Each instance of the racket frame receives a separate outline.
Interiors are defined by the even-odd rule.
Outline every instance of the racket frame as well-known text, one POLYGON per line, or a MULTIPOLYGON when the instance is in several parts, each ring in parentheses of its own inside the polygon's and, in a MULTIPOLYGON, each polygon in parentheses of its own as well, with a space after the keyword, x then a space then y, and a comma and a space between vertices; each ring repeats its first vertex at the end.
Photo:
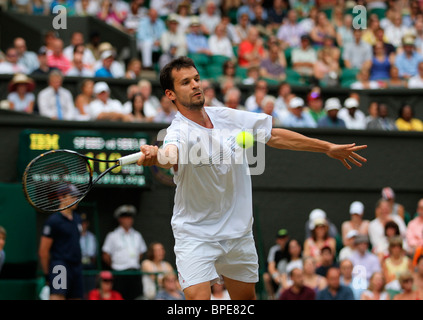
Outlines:
POLYGON ((22 180, 23 190, 25 197, 31 206, 38 211, 45 213, 51 213, 55 212, 62 211, 71 207, 83 200, 87 194, 100 179, 105 175, 117 167, 123 165, 134 163, 141 156, 141 152, 122 157, 118 159, 114 160, 108 160, 98 159, 86 156, 75 151, 67 149, 58 149, 45 152, 41 154, 36 157, 27 165, 23 174, 22 180), (77 200, 63 208, 54 210, 48 210, 40 208, 34 204, 28 194, 27 189, 27 179, 28 173, 31 168, 35 162, 46 155, 59 152, 64 152, 74 154, 82 158, 87 162, 87 166, 89 169, 89 179, 88 186, 84 193, 79 196, 77 200), (93 181, 93 168, 89 162, 90 160, 97 162, 114 163, 116 164, 108 168, 100 174, 93 181))

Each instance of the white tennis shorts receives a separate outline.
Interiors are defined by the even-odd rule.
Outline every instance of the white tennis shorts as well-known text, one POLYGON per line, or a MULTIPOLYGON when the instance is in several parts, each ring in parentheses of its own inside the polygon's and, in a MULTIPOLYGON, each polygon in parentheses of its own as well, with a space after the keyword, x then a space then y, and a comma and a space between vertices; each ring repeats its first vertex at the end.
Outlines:
POLYGON ((180 285, 183 289, 196 284, 209 281, 213 284, 219 281, 221 276, 224 276, 231 279, 248 283, 254 283, 258 282, 258 258, 254 240, 252 234, 240 238, 213 242, 204 242, 196 240, 187 240, 175 239, 175 247, 176 263, 180 285))

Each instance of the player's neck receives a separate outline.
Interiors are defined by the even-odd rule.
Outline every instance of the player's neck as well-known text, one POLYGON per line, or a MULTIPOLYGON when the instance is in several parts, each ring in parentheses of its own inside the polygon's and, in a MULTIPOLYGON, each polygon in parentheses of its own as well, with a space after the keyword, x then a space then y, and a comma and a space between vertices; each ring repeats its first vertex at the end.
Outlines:
POLYGON ((72 210, 68 209, 64 209, 66 210, 61 211, 62 215, 63 215, 70 220, 72 220, 73 219, 72 210))
POLYGON ((203 106, 201 109, 196 109, 194 110, 186 108, 180 108, 179 110, 183 116, 184 116, 190 120, 206 128, 212 129, 213 125, 209 117, 204 108, 203 106))

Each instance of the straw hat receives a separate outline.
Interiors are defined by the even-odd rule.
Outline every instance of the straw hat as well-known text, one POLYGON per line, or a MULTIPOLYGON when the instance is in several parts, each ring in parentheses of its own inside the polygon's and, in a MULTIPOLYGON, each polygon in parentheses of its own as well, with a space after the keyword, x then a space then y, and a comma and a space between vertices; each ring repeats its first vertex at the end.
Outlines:
POLYGON ((21 73, 16 73, 10 82, 8 86, 9 93, 10 92, 15 91, 18 84, 22 84, 22 83, 27 85, 27 90, 29 91, 33 91, 35 87, 35 84, 33 80, 26 75, 21 73))

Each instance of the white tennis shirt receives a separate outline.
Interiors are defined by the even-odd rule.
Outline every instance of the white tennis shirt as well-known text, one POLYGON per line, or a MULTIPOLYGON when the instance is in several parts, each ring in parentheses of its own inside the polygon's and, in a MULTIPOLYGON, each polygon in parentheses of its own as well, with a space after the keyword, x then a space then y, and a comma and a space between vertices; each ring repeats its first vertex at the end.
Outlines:
POLYGON ((175 239, 195 239, 203 241, 217 241, 242 237, 251 231, 253 222, 251 179, 245 150, 241 149, 235 142, 236 135, 243 130, 249 131, 254 134, 256 141, 266 143, 270 139, 272 126, 272 117, 265 114, 231 109, 226 107, 206 107, 205 110, 213 125, 213 130, 203 127, 188 119, 178 112, 168 129, 164 141, 163 148, 170 144, 176 145, 178 149, 178 170, 173 177, 176 185, 175 201, 171 223, 175 239))

